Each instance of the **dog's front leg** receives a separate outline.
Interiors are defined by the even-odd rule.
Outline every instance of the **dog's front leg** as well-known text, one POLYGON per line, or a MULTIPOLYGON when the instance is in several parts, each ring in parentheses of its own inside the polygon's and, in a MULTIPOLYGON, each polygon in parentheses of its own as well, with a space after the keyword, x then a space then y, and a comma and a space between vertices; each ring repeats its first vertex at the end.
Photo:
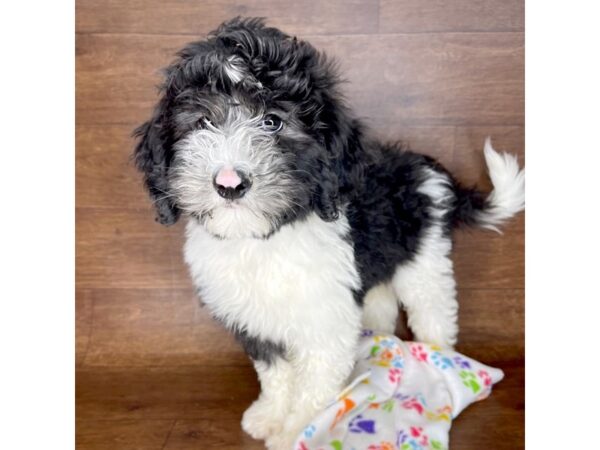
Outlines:
POLYGON ((280 433, 283 429, 285 419, 290 411, 293 392, 294 378, 294 369, 288 361, 280 356, 271 361, 255 361, 254 366, 257 372, 261 387, 261 392, 259 397, 245 412, 242 419, 242 428, 255 439, 266 439, 272 435, 280 433))
POLYGON ((269 450, 292 450, 295 440, 312 419, 332 401, 336 398, 345 385, 354 365, 356 347, 359 330, 359 326, 351 326, 342 331, 339 330, 335 333, 317 333, 314 337, 312 346, 304 348, 298 348, 292 358, 291 362, 295 372, 295 382, 293 392, 291 411, 285 420, 282 432, 267 439, 266 444, 269 450))

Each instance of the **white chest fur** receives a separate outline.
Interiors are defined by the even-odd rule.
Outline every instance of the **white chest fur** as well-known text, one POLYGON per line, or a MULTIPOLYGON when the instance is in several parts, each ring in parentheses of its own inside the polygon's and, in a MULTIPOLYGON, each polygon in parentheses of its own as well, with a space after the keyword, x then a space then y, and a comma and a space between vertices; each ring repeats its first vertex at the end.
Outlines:
POLYGON ((360 314, 351 290, 360 288, 360 280, 356 270, 352 245, 344 238, 350 229, 344 215, 334 222, 325 222, 313 214, 307 220, 284 226, 268 239, 218 239, 209 234, 197 222, 190 220, 186 230, 187 240, 184 248, 185 258, 196 286, 209 310, 228 326, 242 327, 252 335, 289 344, 306 339, 315 340, 335 333, 337 325, 359 327, 360 314))

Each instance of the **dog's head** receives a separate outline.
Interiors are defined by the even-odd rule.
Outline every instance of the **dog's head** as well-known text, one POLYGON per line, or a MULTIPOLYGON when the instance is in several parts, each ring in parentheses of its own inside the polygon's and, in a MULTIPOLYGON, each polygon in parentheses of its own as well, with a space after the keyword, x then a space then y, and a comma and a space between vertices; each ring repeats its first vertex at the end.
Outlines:
POLYGON ((303 217, 313 211, 326 221, 336 220, 340 203, 359 175, 360 129, 344 107, 336 87, 337 78, 330 62, 309 44, 265 26, 260 19, 235 19, 223 24, 205 40, 192 43, 179 52, 177 60, 166 69, 159 102, 151 119, 135 131, 140 140, 135 150, 136 165, 144 174, 147 187, 158 211, 158 221, 166 225, 175 223, 182 211, 196 218, 213 234, 225 238, 267 236, 284 224, 303 217))

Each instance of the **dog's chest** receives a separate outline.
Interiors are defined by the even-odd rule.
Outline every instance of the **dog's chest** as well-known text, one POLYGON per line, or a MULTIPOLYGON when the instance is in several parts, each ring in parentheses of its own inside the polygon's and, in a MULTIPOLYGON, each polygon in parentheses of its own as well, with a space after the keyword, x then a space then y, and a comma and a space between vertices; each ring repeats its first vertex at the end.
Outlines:
POLYGON ((346 238, 348 231, 347 221, 344 216, 335 222, 327 223, 316 216, 311 216, 307 220, 287 225, 266 240, 252 239, 219 240, 210 235, 199 225, 192 221, 188 225, 184 254, 194 282, 199 291, 203 301, 213 314, 228 326, 243 327, 253 334, 273 339, 283 339, 299 327, 308 326, 318 318, 335 320, 335 316, 344 310, 355 308, 352 291, 360 288, 360 282, 355 265, 352 245, 346 238))

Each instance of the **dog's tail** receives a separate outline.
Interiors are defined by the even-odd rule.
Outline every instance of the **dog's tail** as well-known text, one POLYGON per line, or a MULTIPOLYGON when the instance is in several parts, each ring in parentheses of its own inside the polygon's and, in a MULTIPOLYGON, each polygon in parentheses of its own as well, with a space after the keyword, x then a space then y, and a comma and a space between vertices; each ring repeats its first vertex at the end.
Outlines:
POLYGON ((494 150, 489 137, 487 137, 484 148, 484 155, 493 188, 492 192, 487 196, 476 189, 467 189, 459 187, 457 191, 457 207, 455 211, 455 222, 463 223, 493 230, 499 232, 498 226, 502 225, 505 221, 524 209, 525 205, 525 174, 524 169, 520 169, 516 156, 505 153, 500 153, 494 150))

